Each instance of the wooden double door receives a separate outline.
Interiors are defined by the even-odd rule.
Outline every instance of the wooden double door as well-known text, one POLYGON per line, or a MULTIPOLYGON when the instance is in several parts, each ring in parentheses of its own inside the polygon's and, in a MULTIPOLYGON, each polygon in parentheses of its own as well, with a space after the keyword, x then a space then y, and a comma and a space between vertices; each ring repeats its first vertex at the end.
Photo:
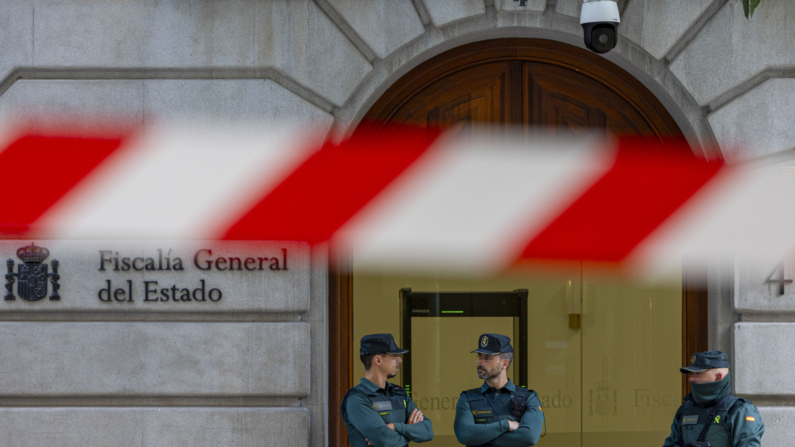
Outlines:
POLYGON ((390 122, 410 123, 421 126, 460 127, 462 132, 478 136, 501 131, 499 124, 513 125, 529 135, 542 129, 555 135, 573 136, 596 129, 615 136, 640 134, 659 138, 683 135, 675 122, 660 103, 646 88, 624 71, 600 57, 572 46, 543 40, 521 39, 504 39, 476 43, 450 51, 419 66, 387 91, 368 112, 365 119, 377 126, 390 122))

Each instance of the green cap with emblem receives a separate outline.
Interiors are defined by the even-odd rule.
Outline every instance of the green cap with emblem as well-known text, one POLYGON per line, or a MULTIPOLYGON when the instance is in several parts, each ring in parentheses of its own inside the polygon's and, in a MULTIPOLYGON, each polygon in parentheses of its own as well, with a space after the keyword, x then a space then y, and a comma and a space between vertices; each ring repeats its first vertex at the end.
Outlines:
POLYGON ((475 353, 494 354, 513 352, 513 349, 510 343, 510 338, 504 335, 487 333, 480 336, 478 340, 478 349, 471 352, 475 353))
POLYGON ((685 373, 690 373, 703 372, 710 369, 721 368, 729 368, 730 366, 727 355, 723 352, 719 351, 707 351, 702 353, 694 353, 690 359, 690 365, 686 367, 680 368, 680 372, 685 373))

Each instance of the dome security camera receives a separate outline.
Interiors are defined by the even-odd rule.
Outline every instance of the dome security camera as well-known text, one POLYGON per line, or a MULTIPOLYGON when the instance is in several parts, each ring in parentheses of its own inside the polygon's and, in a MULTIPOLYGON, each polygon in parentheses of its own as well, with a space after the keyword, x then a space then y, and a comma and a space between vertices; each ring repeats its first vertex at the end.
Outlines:
POLYGON ((583 28, 585 45, 590 50, 596 53, 602 54, 608 52, 616 46, 618 38, 618 27, 620 22, 619 10, 616 1, 606 0, 585 0, 581 13, 580 23, 583 28))

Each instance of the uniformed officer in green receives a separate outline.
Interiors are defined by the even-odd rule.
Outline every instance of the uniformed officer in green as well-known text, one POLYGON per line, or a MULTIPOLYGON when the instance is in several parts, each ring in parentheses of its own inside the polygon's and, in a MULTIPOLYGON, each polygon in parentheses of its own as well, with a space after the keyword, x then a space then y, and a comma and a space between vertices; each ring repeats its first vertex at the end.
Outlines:
POLYGON ((685 397, 684 402, 677 411, 671 429, 671 434, 664 442, 663 447, 685 446, 690 447, 761 447, 761 440, 765 427, 755 406, 745 399, 731 395, 731 379, 729 371, 729 364, 726 354, 718 350, 692 354, 689 366, 679 369, 683 373, 688 374, 692 392, 685 397))
POLYGON ((510 343, 510 338, 499 334, 482 334, 478 340, 478 348, 472 353, 478 353, 477 366, 478 378, 485 379, 482 387, 462 392, 457 403, 454 430, 459 442, 468 446, 522 447, 535 445, 538 441, 544 421, 544 415, 537 393, 531 390, 516 386, 507 376, 507 370, 513 360, 513 349, 510 343))
POLYGON ((398 348, 391 334, 373 334, 362 337, 361 341, 360 358, 365 367, 365 377, 361 379, 360 384, 349 390, 342 401, 340 409, 348 434, 349 441, 352 447, 361 447, 370 445, 378 447, 397 447, 406 445, 410 442, 424 442, 433 439, 432 423, 422 413, 403 389, 397 385, 390 384, 386 379, 396 377, 401 360, 401 355, 409 351, 398 348))

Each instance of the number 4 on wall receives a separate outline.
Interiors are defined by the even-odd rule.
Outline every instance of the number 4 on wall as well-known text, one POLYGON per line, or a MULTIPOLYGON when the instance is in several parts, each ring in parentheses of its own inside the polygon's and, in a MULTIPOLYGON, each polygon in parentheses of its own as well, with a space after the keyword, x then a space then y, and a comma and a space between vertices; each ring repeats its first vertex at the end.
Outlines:
POLYGON ((784 266, 783 262, 777 266, 767 279, 765 283, 769 285, 773 284, 777 284, 778 286, 777 296, 782 296, 785 292, 785 285, 790 284, 794 281, 790 279, 785 279, 784 266), (775 278, 777 272, 780 274, 775 278))

